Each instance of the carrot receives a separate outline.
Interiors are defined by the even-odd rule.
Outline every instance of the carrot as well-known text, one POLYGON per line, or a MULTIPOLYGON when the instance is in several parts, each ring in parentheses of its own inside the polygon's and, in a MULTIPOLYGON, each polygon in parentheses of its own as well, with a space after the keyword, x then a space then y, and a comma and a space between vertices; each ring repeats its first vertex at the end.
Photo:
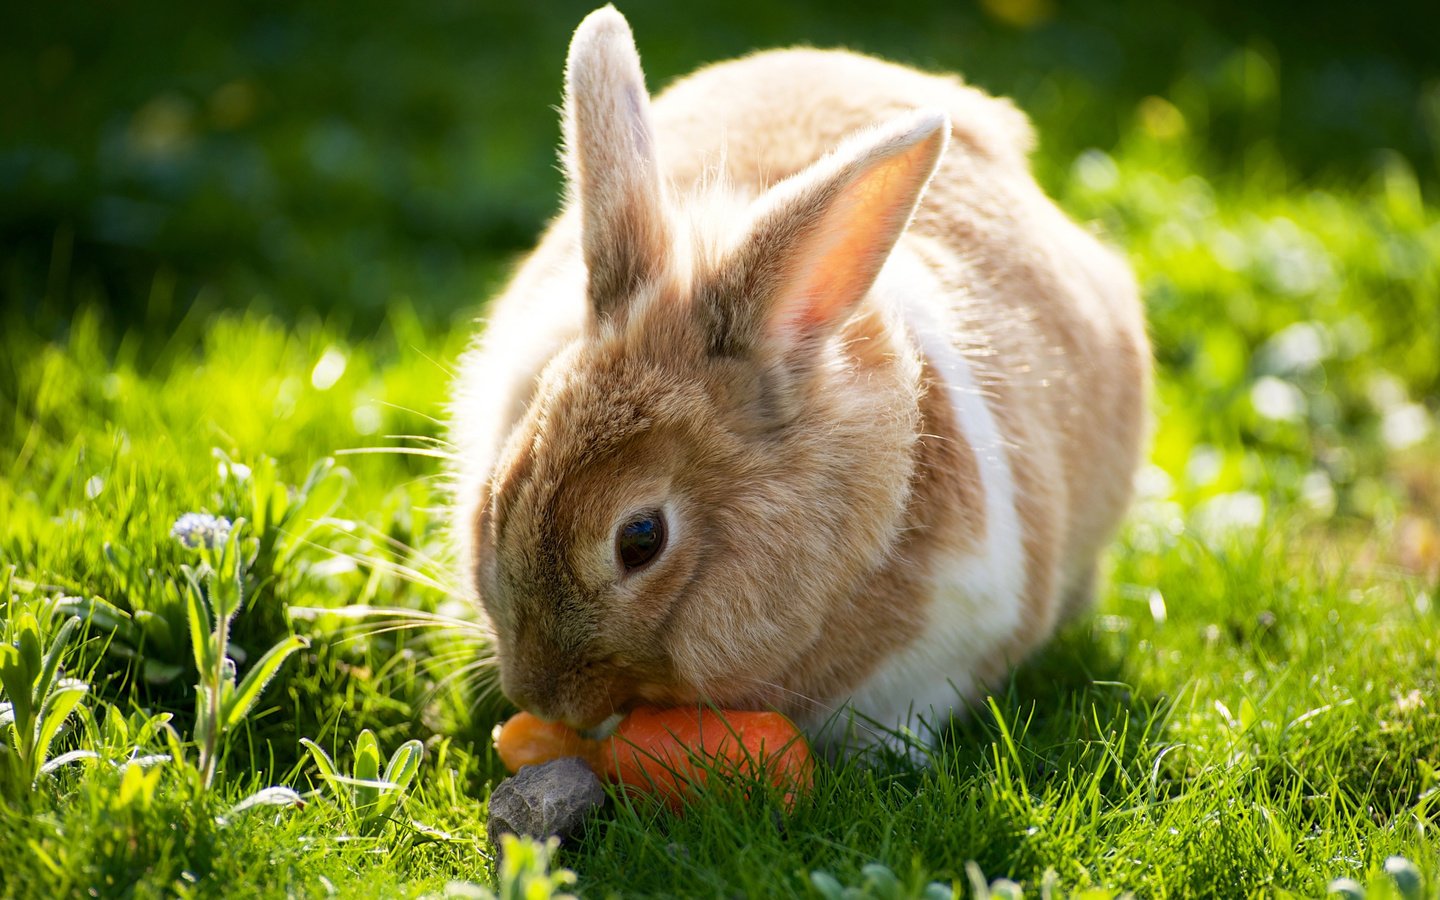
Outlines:
POLYGON ((565 756, 580 756, 602 777, 638 794, 656 794, 678 812, 692 786, 706 784, 711 774, 764 779, 784 792, 786 807, 793 806, 797 793, 810 789, 814 765, 808 745, 790 720, 776 712, 718 711, 706 708, 681 707, 668 709, 637 709, 623 719, 612 736, 602 741, 587 740, 562 724, 545 722, 528 713, 519 713, 496 732, 496 748, 511 773, 523 766, 565 756))
POLYGON ((523 766, 540 764, 563 757, 579 756, 598 772, 600 742, 586 739, 562 723, 545 721, 523 710, 494 731, 494 741, 497 752, 509 772, 516 773, 523 766))
POLYGON ((684 707, 667 709, 636 709, 621 722, 613 736, 602 744, 601 753, 607 779, 639 794, 656 793, 678 812, 691 785, 705 785, 711 774, 763 779, 783 791, 787 808, 793 805, 797 792, 810 789, 814 764, 807 744, 787 717, 774 712, 722 711, 705 708, 684 707))

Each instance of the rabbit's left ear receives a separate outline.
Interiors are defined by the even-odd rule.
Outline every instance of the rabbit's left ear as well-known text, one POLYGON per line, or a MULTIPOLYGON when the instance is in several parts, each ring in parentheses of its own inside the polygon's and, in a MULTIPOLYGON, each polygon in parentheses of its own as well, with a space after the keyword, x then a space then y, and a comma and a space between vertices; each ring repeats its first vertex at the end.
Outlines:
POLYGON ((588 295, 593 312, 602 318, 615 315, 638 286, 653 278, 661 270, 669 242, 664 212, 649 101, 640 62, 627 21, 612 5, 593 11, 580 23, 571 41, 567 65, 564 114, 565 154, 572 200, 581 208, 583 257, 588 271, 588 295))
POLYGON ((834 153, 773 188, 759 202, 761 206, 750 231, 703 300, 713 348, 722 353, 772 355, 800 364, 853 313, 875 280, 911 216, 948 143, 949 119, 943 112, 922 110, 850 139, 834 153))

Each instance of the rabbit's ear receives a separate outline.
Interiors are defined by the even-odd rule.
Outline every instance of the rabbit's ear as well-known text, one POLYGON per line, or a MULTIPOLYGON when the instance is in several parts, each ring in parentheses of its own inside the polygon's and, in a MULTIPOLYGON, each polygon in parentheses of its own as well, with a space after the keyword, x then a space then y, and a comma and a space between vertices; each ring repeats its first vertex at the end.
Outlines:
POLYGON ((773 188, 764 196, 750 233, 718 275, 721 282, 702 294, 711 328, 712 348, 731 355, 775 350, 794 365, 819 346, 850 316, 872 285, 911 216, 947 144, 949 121, 943 112, 921 110, 849 139, 834 153, 773 188))
POLYGON ((614 315, 637 287, 657 274, 667 253, 668 239, 648 97, 640 62, 627 21, 612 5, 590 13, 578 27, 571 42, 567 64, 564 117, 565 157, 572 202, 578 202, 581 211, 583 257, 588 270, 588 294, 592 308, 601 318, 614 315))

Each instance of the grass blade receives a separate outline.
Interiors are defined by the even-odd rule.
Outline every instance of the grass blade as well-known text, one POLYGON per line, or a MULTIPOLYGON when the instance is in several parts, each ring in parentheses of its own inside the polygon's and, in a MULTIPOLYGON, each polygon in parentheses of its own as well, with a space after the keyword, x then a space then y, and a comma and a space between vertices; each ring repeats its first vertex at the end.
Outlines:
MULTIPOLYGON (((0 644, 0 687, 10 699, 9 720, 13 723, 20 723, 25 726, 31 721, 33 698, 31 691, 31 684, 20 650, 8 644, 0 644)), ((17 725, 17 731, 23 730, 17 725)))
POLYGON ((251 668, 232 697, 227 698, 226 708, 221 712, 226 729, 238 726, 249 712, 268 683, 273 679, 287 658, 298 650, 309 647, 309 640, 301 636, 291 635, 274 646, 251 668))
POLYGON ((186 600, 187 620, 189 627, 191 642, 197 669, 202 675, 214 671, 214 653, 210 639, 213 629, 213 625, 202 587, 196 573, 191 567, 185 566, 182 570, 187 581, 186 600))
POLYGON ((44 698, 49 694, 59 667, 60 659, 70 640, 71 636, 80 623, 79 617, 73 616, 65 621, 52 639, 51 644, 44 656, 40 676, 35 687, 35 696, 44 698))
POLYGON ((48 697, 42 710, 37 737, 35 760, 40 761, 48 755, 50 745, 64 722, 89 692, 89 686, 84 684, 71 684, 57 690, 48 697))
POLYGON ((393 783, 397 792, 401 793, 405 792, 418 771, 423 757, 423 745, 421 741, 412 739, 401 745, 391 757, 383 775, 383 780, 393 783))
MULTIPOLYGON (((356 740, 354 770, 354 777, 360 782, 379 782, 381 756, 374 732, 367 728, 362 731, 356 740)), ((380 788, 363 783, 355 785, 356 807, 364 812, 370 810, 379 798, 380 788)))

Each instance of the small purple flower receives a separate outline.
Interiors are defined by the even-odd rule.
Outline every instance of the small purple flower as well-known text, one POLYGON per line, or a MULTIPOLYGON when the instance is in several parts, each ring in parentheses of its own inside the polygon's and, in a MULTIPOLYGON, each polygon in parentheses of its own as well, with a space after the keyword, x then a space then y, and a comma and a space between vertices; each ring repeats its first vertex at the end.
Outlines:
POLYGON ((202 547, 213 548, 223 544, 227 539, 232 526, 230 520, 224 517, 218 517, 205 513, 190 512, 178 517, 171 530, 171 535, 187 548, 196 549, 202 547))

